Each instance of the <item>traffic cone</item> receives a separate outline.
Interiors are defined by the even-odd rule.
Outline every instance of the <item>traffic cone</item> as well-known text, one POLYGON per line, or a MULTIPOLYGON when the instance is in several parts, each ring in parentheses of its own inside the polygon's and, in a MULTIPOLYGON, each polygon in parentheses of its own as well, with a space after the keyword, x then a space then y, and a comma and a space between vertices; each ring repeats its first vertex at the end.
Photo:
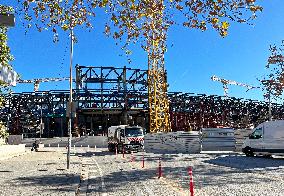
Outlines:
POLYGON ((194 187, 193 178, 192 171, 192 167, 189 167, 189 172, 188 170, 190 179, 189 183, 190 195, 190 196, 194 196, 194 187))
POLYGON ((161 158, 159 158, 158 167, 158 178, 161 178, 162 176, 162 171, 161 162, 161 158))

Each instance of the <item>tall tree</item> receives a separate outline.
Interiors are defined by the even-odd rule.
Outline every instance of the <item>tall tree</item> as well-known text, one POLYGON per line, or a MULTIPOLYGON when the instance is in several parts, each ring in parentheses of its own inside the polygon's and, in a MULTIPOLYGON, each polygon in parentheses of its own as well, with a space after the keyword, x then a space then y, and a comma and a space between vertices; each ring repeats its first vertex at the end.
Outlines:
MULTIPOLYGON (((8 29, 8 27, 2 26, 0 24, 0 64, 3 66, 7 66, 8 68, 12 68, 11 64, 10 64, 13 59, 14 59, 10 51, 10 48, 7 43, 8 39, 7 33, 8 29)), ((14 13, 13 7, 7 6, 0 5, 0 14, 10 14, 14 13)))
POLYGON ((265 93, 268 97, 270 93, 274 98, 277 98, 283 94, 284 86, 284 39, 280 45, 276 45, 276 44, 270 46, 269 51, 270 49, 270 55, 268 58, 267 62, 266 67, 269 72, 269 73, 264 79, 260 80, 264 87, 265 93))
POLYGON ((54 0, 18 0, 18 6, 17 13, 24 16, 27 22, 26 24, 28 28, 34 26, 40 31, 51 28, 57 38, 58 28, 66 30, 80 26, 85 26, 90 29, 95 25, 92 21, 96 14, 97 9, 103 9, 110 18, 106 22, 105 33, 112 34, 115 39, 125 39, 125 43, 141 41, 146 48, 145 37, 149 30, 146 24, 155 12, 163 12, 163 25, 167 30, 170 25, 177 24, 181 24, 186 27, 199 29, 205 31, 210 26, 218 31, 221 36, 226 36, 230 25, 230 21, 243 23, 247 23, 256 18, 256 13, 263 10, 261 6, 256 5, 256 0, 54 0), (177 21, 176 17, 177 13, 183 17, 183 21, 177 21))
POLYGON ((62 28, 64 30, 72 29, 78 26, 85 25, 91 28, 92 24, 91 20, 95 15, 96 8, 101 8, 106 12, 109 19, 106 23, 105 28, 105 33, 116 39, 120 40, 124 43, 123 47, 128 55, 131 52, 128 47, 130 43, 135 43, 139 42, 148 55, 148 87, 149 99, 150 121, 150 130, 153 132, 170 130, 169 117, 169 106, 167 98, 167 86, 164 62, 164 55, 167 49, 166 42, 168 29, 172 25, 181 23, 174 17, 178 14, 183 16, 182 26, 199 29, 205 31, 210 26, 217 30, 222 37, 228 35, 229 21, 243 22, 247 23, 256 18, 256 12, 262 11, 262 7, 255 4, 255 0, 72 0, 60 0, 56 1, 50 0, 18 0, 23 7, 22 9, 28 22, 34 22, 39 31, 50 26, 57 37, 57 27, 62 28))

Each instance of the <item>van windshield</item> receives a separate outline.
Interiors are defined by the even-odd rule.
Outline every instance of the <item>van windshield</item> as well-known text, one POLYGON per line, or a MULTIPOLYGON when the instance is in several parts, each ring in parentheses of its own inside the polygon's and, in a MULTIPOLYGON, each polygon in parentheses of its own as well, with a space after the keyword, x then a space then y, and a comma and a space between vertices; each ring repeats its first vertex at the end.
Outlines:
POLYGON ((125 128, 125 136, 128 137, 143 136, 143 130, 140 128, 125 128))
POLYGON ((256 130, 250 135, 252 136, 251 139, 257 139, 262 138, 263 132, 262 127, 258 128, 254 129, 256 130))

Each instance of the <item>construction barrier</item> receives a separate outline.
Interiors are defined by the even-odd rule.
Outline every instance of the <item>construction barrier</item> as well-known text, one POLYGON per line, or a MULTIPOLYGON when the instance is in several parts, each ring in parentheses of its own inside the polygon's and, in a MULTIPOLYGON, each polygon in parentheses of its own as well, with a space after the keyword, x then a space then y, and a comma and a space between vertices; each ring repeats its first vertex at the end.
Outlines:
POLYGON ((188 154, 189 153, 199 153, 200 151, 200 145, 199 132, 197 131, 192 131, 188 132, 178 131, 179 132, 162 133, 148 134, 145 136, 144 147, 145 151, 148 152, 162 154, 167 154, 184 153, 188 154))
POLYGON ((201 147, 202 151, 234 151, 235 149, 235 141, 234 130, 230 128, 203 128, 205 129, 201 129, 200 133, 201 139, 201 147))

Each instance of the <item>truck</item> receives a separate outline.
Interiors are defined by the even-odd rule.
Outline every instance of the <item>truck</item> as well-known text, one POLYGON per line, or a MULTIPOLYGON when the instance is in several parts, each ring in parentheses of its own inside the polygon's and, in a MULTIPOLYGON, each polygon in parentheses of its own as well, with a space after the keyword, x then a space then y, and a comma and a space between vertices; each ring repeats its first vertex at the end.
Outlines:
POLYGON ((262 155, 266 157, 271 157, 271 155, 284 155, 284 120, 273 120, 275 121, 270 121, 264 122, 258 125, 248 137, 244 142, 242 146, 242 152, 246 154, 245 155, 250 157, 256 155, 262 155))
POLYGON ((145 129, 139 126, 117 125, 119 126, 112 126, 108 128, 108 150, 113 153, 117 148, 117 152, 121 152, 142 151, 144 150, 144 141, 145 129))

